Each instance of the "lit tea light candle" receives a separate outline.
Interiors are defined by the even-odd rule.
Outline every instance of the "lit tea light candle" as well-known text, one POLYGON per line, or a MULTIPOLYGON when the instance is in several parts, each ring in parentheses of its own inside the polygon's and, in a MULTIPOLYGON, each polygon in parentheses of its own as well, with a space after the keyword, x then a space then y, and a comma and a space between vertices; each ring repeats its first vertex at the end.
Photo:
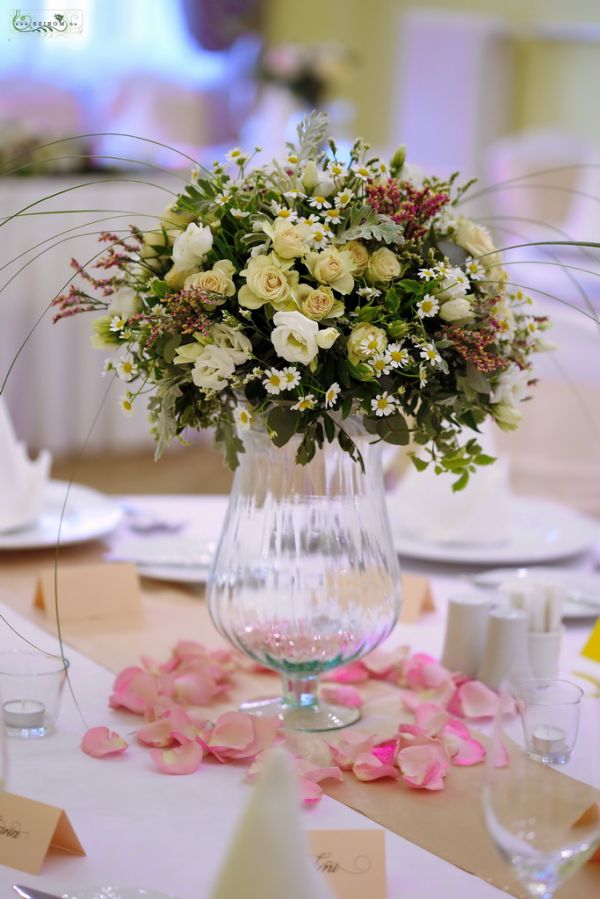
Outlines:
POLYGON ((561 728, 553 725, 539 724, 534 727, 532 734, 532 747, 534 751, 542 755, 550 755, 567 751, 566 732, 561 728))
POLYGON ((46 709, 42 702, 35 700, 11 700, 3 703, 3 720, 6 727, 20 729, 27 729, 43 727, 46 709))

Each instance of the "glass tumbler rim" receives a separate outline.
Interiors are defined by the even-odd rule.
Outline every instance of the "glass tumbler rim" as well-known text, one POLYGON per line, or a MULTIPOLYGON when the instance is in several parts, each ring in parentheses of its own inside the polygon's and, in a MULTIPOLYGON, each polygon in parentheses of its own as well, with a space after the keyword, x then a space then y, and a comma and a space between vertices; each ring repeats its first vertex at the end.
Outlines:
POLYGON ((58 655, 54 653, 30 650, 9 650, 0 652, 0 677, 5 678, 21 678, 24 676, 36 678, 59 674, 62 672, 67 672, 70 666, 70 661, 64 656, 58 655), (26 658, 24 657, 34 658, 53 659, 57 662, 57 667, 47 668, 46 670, 32 671, 28 671, 26 674, 22 671, 6 670, 7 665, 3 664, 4 659, 26 658))
POLYGON ((557 686, 564 690, 565 686, 571 694, 570 696, 554 696, 550 698, 538 697, 533 691, 527 695, 522 694, 517 697, 526 701, 531 705, 542 707, 573 706, 579 704, 584 695, 583 689, 577 684, 564 678, 534 677, 530 676, 515 679, 506 684, 507 692, 514 692, 532 687, 551 686, 557 686))

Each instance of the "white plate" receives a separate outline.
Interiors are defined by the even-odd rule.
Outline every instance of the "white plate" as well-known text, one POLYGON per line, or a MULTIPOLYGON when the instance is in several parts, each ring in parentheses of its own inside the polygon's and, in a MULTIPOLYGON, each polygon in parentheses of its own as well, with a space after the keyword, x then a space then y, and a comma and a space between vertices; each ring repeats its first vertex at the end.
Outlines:
POLYGON ((459 543, 437 544, 428 544, 399 532, 398 526, 394 527, 394 515, 391 521, 395 547, 400 555, 427 561, 467 564, 502 564, 537 563, 564 558, 583 552, 600 539, 600 523, 560 504, 526 497, 515 497, 513 501, 511 533, 507 541, 491 545, 459 543))
POLYGON ((206 582, 216 545, 213 541, 209 541, 188 535, 169 534, 153 536, 136 536, 124 538, 109 556, 113 560, 133 562, 137 566, 140 576, 178 583, 201 584, 206 582))
POLYGON ((174 899, 165 894, 156 890, 149 890, 131 887, 100 886, 96 887, 92 886, 74 890, 76 891, 63 894, 63 899, 174 899))
MULTIPOLYGON (((117 504, 102 494, 90 488, 73 483, 70 490, 60 531, 60 545, 67 545, 80 543, 101 537, 112 531, 122 521, 123 513, 117 504)), ((55 546, 58 538, 61 514, 68 486, 68 482, 51 480, 46 484, 41 517, 34 525, 14 531, 0 533, 0 550, 35 549, 55 546)))
POLYGON ((201 585, 207 583, 210 570, 210 566, 193 566, 180 568, 172 565, 166 566, 162 566, 158 565, 154 566, 137 564, 137 566, 140 576, 154 580, 160 580, 175 583, 183 583, 191 585, 201 585))
POLYGON ((564 567, 549 567, 538 566, 534 567, 500 568, 473 575, 470 579, 475 584, 482 587, 499 588, 503 583, 516 579, 522 580, 533 579, 566 588, 566 598, 563 604, 563 618, 592 618, 600 616, 600 574, 564 567))

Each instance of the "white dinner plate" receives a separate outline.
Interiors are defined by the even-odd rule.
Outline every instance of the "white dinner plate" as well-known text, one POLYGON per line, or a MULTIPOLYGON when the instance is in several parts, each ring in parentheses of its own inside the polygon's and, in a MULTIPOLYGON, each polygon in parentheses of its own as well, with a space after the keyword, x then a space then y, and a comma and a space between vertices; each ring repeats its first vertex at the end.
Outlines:
POLYGON ((213 541, 207 541, 187 535, 169 534, 153 536, 136 536, 124 538, 110 554, 110 560, 133 562, 137 566, 139 574, 144 577, 178 583, 201 584, 206 582, 216 545, 213 541))
POLYGON ((107 886, 90 886, 68 892, 63 894, 63 899, 173 899, 175 898, 153 889, 150 890, 132 887, 127 887, 107 886))
POLYGON ((473 575, 470 580, 478 586, 497 589, 508 581, 534 579, 552 585, 558 585, 566 589, 562 618, 592 618, 600 616, 600 574, 566 567, 550 567, 536 566, 532 567, 499 568, 473 575))
POLYGON ((446 543, 426 543, 400 531, 392 513, 391 523, 395 547, 399 555, 427 561, 466 564, 511 565, 530 563, 539 563, 573 556, 586 550, 600 539, 600 522, 557 503, 526 497, 515 497, 512 502, 511 533, 506 541, 496 544, 446 543))
POLYGON ((101 537, 112 531, 122 520, 123 512, 115 502, 104 495, 88 487, 73 483, 70 489, 61 526, 60 522, 62 510, 69 482, 52 480, 46 484, 41 516, 34 525, 13 531, 0 533, 0 550, 40 549, 56 545, 60 526, 60 545, 77 544, 101 537))

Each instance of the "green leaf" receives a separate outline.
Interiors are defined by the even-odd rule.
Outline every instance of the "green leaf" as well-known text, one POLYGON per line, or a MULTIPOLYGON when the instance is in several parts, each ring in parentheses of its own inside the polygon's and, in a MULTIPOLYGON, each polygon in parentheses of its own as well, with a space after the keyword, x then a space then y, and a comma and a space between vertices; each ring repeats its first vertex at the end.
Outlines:
POLYGON ((379 419, 372 417, 364 416, 363 423, 367 432, 374 435, 378 435, 378 429, 379 419))
POLYGON ((464 489, 467 485, 469 480, 469 476, 468 471, 464 471, 462 475, 452 484, 452 492, 458 492, 464 489))
POLYGON ((289 408, 282 406, 275 406, 269 413, 267 417, 267 424, 269 428, 274 434, 272 441, 276 446, 281 447, 288 443, 288 442, 295 433, 300 422, 300 416, 293 412, 289 408))
POLYGON ((385 308, 393 314, 397 313, 400 303, 400 297, 397 292, 395 288, 392 287, 387 291, 384 302, 385 308))
POLYGON ((491 386, 487 378, 472 363, 468 362, 466 369, 466 375, 469 386, 478 393, 487 394, 491 393, 491 386))
POLYGON ((294 148, 297 152, 298 157, 301 161, 320 156, 322 152, 321 148, 327 134, 328 126, 328 115, 314 110, 304 117, 297 127, 297 134, 298 140, 297 144, 294 148))
POLYGON ((477 465, 481 465, 483 466, 492 464, 496 461, 496 457, 494 457, 481 453, 474 457, 474 461, 477 465))
POLYGON ((338 234, 336 241, 340 243, 356 240, 375 240, 380 242, 400 244, 404 242, 402 227, 387 216, 374 213, 369 207, 363 207, 359 214, 351 219, 350 227, 338 234))
POLYGON ((417 471, 421 472, 427 469, 428 465, 427 461, 422 459, 411 453, 410 454, 410 458, 413 464, 417 471))
POLYGON ((407 445, 410 437, 408 426, 404 417, 399 413, 378 420, 377 432, 383 441, 394 445, 407 445))
POLYGON ((343 401, 341 407, 341 411, 342 419, 346 419, 350 414, 352 410, 353 401, 353 397, 347 396, 343 401))
POLYGON ((371 368, 365 363, 361 362, 355 365, 348 360, 348 368, 355 379, 362 381, 369 381, 374 379, 374 374, 371 368))
POLYGON ((329 415, 325 415, 323 419, 323 423, 325 432, 328 442, 333 442, 335 435, 335 424, 333 420, 329 415))
POLYGON ((376 307, 372 306, 365 306, 358 311, 357 320, 360 322, 365 322, 370 323, 374 321, 380 314, 380 309, 376 307))
POLYGON ((305 434, 296 455, 296 460, 298 464, 305 465, 311 461, 316 452, 316 447, 313 429, 309 428, 305 434))
POLYGON ((171 334, 163 345, 162 352, 163 357, 168 364, 172 363, 175 357, 178 348, 181 343, 181 334, 171 334))

